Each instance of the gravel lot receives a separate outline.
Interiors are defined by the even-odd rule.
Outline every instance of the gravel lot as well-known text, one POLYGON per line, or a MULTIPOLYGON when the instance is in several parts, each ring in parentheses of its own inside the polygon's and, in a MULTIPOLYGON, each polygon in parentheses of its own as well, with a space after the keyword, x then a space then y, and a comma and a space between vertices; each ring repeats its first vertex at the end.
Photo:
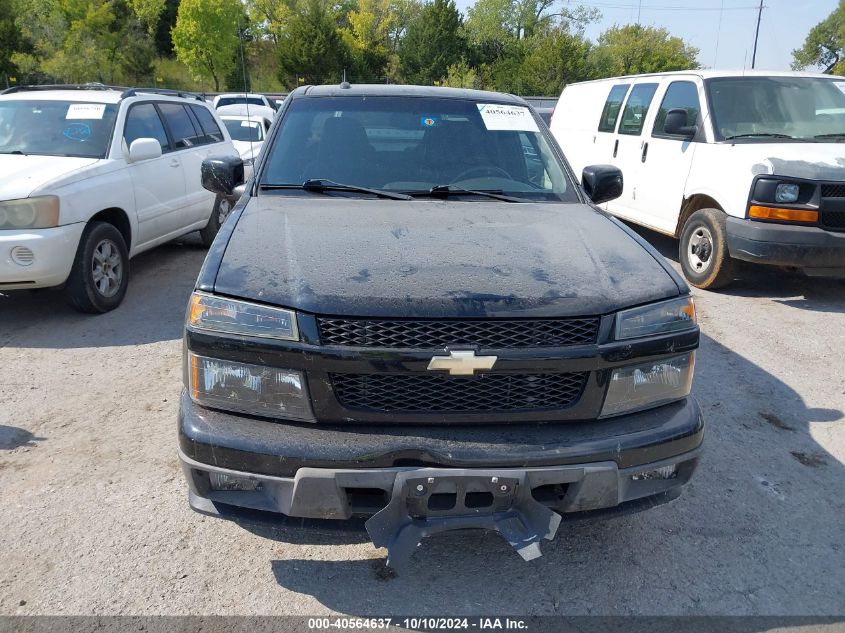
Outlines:
MULTIPOLYGON (((397 578, 384 571, 384 551, 373 548, 360 525, 291 521, 277 526, 244 525, 198 516, 187 507, 185 486, 176 456, 176 411, 180 385, 181 331, 185 304, 206 251, 190 238, 141 256, 133 262, 133 283, 122 307, 97 318, 73 313, 52 291, 0 297, 0 614, 413 614, 768 614, 845 615, 845 412, 845 282, 815 280, 762 269, 747 270, 742 280, 723 293, 696 292, 703 335, 694 389, 709 422, 705 460, 685 495, 673 504, 642 514, 601 523, 563 525, 542 558, 525 564, 497 535, 471 532, 441 535, 423 543, 407 572, 397 578)), ((676 247, 670 239, 643 233, 669 255, 676 247)))

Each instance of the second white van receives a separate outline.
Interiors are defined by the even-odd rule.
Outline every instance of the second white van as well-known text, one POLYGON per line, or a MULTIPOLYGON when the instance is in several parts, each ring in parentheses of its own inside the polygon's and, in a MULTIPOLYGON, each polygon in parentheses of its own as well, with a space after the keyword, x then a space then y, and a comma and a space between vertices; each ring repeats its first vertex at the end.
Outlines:
POLYGON ((687 280, 699 288, 717 288, 733 281, 735 259, 792 268, 816 276, 845 276, 845 78, 806 73, 764 72, 689 71, 607 79, 568 85, 557 102, 550 128, 578 174, 587 165, 609 163, 622 169, 624 180, 623 196, 603 206, 615 216, 680 239, 679 260, 687 280))

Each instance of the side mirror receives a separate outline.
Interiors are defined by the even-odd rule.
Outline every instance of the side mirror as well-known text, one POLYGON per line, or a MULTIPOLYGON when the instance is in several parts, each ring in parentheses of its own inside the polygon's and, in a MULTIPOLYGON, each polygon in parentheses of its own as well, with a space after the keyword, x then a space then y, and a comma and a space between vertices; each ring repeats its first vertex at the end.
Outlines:
POLYGON ((582 173, 582 186, 585 192, 594 204, 598 204, 618 198, 623 193, 623 175, 620 169, 611 165, 593 165, 585 167, 582 173))
POLYGON ((236 187, 245 183, 243 159, 228 156, 227 157, 209 158, 204 160, 201 167, 201 181, 204 188, 214 193, 228 197, 232 196, 236 187))
POLYGON ((157 158, 162 155, 162 148, 158 140, 151 138, 138 138, 133 141, 129 148, 129 154, 128 161, 131 163, 157 158))
POLYGON ((667 112, 664 124, 664 132, 669 135, 682 136, 686 138, 691 138, 695 136, 698 129, 696 125, 688 125, 688 115, 686 109, 672 109, 667 112))

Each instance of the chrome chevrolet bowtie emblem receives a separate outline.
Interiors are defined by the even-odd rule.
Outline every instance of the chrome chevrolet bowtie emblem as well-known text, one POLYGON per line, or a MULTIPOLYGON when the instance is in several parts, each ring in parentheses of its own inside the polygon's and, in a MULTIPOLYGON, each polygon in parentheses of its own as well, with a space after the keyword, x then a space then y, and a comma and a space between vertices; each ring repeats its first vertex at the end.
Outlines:
POLYGON ((436 356, 432 358, 427 368, 429 370, 447 370, 451 375, 464 376, 471 376, 477 370, 491 369, 497 360, 497 356, 476 356, 474 351, 450 351, 448 356, 436 356))

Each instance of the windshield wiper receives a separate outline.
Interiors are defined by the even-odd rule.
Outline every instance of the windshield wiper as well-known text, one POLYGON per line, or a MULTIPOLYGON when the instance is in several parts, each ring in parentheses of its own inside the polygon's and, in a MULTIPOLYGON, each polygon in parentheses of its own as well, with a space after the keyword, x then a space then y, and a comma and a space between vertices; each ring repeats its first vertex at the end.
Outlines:
POLYGON ((11 150, 13 151, 5 152, 0 152, 0 154, 22 155, 27 155, 27 154, 20 150, 11 150))
POLYGON ((269 190, 276 189, 300 189, 313 192, 340 191, 344 191, 370 194, 381 198, 397 200, 412 200, 411 196, 405 194, 377 189, 339 183, 326 179, 308 179, 300 185, 286 185, 264 184, 260 185, 261 189, 269 190))
POLYGON ((732 135, 724 137, 724 140, 728 140, 740 138, 771 138, 794 139, 795 137, 786 134, 776 133, 746 133, 740 134, 732 135))
POLYGON ((447 197, 450 195, 475 195, 513 203, 527 202, 527 199, 504 195, 503 190, 474 190, 457 187, 453 185, 436 185, 425 191, 412 191, 408 192, 411 196, 418 197, 424 196, 437 197, 447 197))
POLYGON ((815 135, 814 138, 818 139, 835 138, 845 138, 845 132, 839 132, 835 133, 828 133, 815 135))

